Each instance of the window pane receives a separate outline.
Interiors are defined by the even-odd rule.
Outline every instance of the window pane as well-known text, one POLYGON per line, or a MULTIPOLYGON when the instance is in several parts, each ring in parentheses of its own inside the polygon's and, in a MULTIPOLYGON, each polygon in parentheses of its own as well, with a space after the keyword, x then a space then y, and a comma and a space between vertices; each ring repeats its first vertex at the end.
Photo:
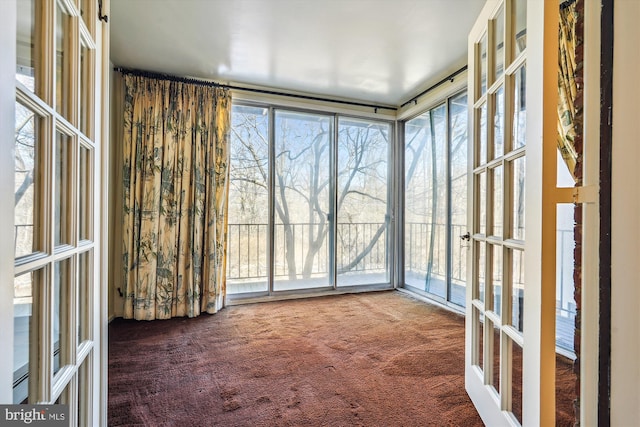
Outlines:
POLYGON ((16 78, 31 91, 34 92, 36 83, 36 65, 35 44, 37 40, 35 23, 36 17, 36 9, 37 5, 36 0, 17 0, 17 35, 16 54, 17 58, 16 71, 16 78))
POLYGON ((268 291, 268 268, 267 264, 269 199, 268 183, 269 167, 269 120, 267 108, 233 105, 232 111, 230 171, 229 207, 227 281, 227 293, 232 294, 268 291))
POLYGON ((27 403, 29 387, 30 337, 34 332, 31 327, 31 323, 33 308, 33 302, 34 290, 38 285, 38 278, 42 272, 32 272, 15 277, 14 282, 14 321, 13 374, 13 403, 27 403))
POLYGON ((450 193, 451 231, 451 271, 450 301, 461 306, 465 306, 466 267, 468 248, 467 243, 459 238, 467 232, 467 166, 468 162, 467 155, 467 97, 466 93, 450 99, 450 135, 451 141, 449 157, 450 163, 450 193))
POLYGON ((331 151, 333 122, 332 118, 326 116, 277 111, 275 117, 275 183, 274 282, 274 290, 283 290, 322 287, 330 286, 329 269, 330 262, 329 239, 331 204, 331 151))
POLYGON ((515 18, 514 32, 512 36, 512 43, 514 51, 513 59, 526 48, 526 31, 527 9, 527 0, 515 0, 513 3, 513 17, 515 18))
POLYGON ((505 53, 504 44, 504 6, 501 6, 499 11, 492 22, 493 23, 494 45, 495 67, 495 78, 496 80, 504 73, 504 51, 505 53))
POLYGON ((511 294, 512 298, 512 308, 511 325, 519 331, 523 333, 524 297, 524 251, 516 250, 511 251, 512 259, 512 282, 511 286, 512 290, 511 294))
POLYGON ((512 237, 516 239, 524 240, 525 236, 525 156, 518 158, 512 162, 512 184, 513 188, 512 199, 513 206, 512 237))
POLYGON ((32 111, 16 102, 15 133, 15 180, 14 195, 15 199, 14 222, 14 238, 15 258, 20 257, 42 249, 36 234, 36 215, 38 211, 38 193, 40 189, 39 178, 40 171, 38 166, 39 156, 39 141, 40 118, 32 111))
POLYGON ((78 198, 79 214, 78 218, 79 224, 79 236, 80 240, 91 240, 92 236, 91 229, 92 219, 91 215, 93 211, 91 208, 92 200, 91 196, 92 180, 91 172, 93 169, 92 150, 80 144, 79 171, 79 189, 78 198))
POLYGON ((55 106, 56 110, 66 118, 70 120, 70 102, 73 96, 70 92, 71 72, 68 55, 70 55, 69 43, 70 33, 70 17, 64 13, 57 1, 56 4, 56 55, 55 60, 56 102, 55 106))
POLYGON ((71 138, 67 135, 60 132, 56 132, 55 157, 55 184, 54 245, 71 244, 71 239, 69 225, 72 211, 71 206, 69 173, 70 169, 71 152, 72 148, 71 143, 71 138))
POLYGON ((493 228, 492 235, 502 237, 503 233, 503 175, 502 166, 498 166, 492 170, 493 190, 492 194, 493 198, 492 202, 493 206, 493 228))
POLYGON ((54 263, 53 292, 53 322, 52 326, 53 358, 53 373, 56 374, 60 369, 62 365, 66 363, 67 356, 65 353, 66 341, 67 337, 66 332, 66 321, 70 304, 68 298, 69 280, 71 279, 70 268, 70 259, 65 260, 54 263))
POLYGON ((500 158, 504 153, 504 87, 500 87, 494 96, 495 98, 495 107, 493 125, 494 123, 494 146, 493 148, 494 158, 500 158))
POLYGON ((525 145, 526 141, 526 69, 523 65, 515 74, 514 100, 513 135, 513 149, 516 149, 525 145))
POLYGON ((78 266, 79 270, 78 279, 78 315, 77 324, 78 342, 79 344, 86 340, 91 339, 91 324, 90 320, 91 308, 91 293, 93 282, 93 275, 91 265, 93 251, 89 251, 80 254, 78 260, 78 266))
POLYGON ((338 133, 338 190, 337 239, 336 243, 338 286, 346 286, 389 282, 389 258, 387 249, 389 218, 389 141, 391 128, 389 124, 353 119, 340 119, 338 133))
POLYGON ((444 298, 446 294, 447 224, 447 185, 446 150, 446 106, 442 105, 406 123, 405 128, 405 281, 408 285, 444 298))

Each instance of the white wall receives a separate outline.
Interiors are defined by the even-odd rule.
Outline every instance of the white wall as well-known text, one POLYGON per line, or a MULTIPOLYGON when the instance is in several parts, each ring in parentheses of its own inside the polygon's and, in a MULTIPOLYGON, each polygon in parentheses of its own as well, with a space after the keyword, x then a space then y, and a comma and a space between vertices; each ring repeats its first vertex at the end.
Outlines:
POLYGON ((14 149, 15 83, 16 9, 16 2, 12 0, 1 0, 0 5, 0 60, 0 118, 0 185, 0 216, 0 235, 5 243, 0 246, 0 342, 3 349, 0 353, 0 404, 12 403, 13 383, 13 311, 14 254, 12 241, 14 218, 14 205, 12 201, 14 197, 14 149))
POLYGON ((614 45, 613 92, 612 219, 612 346, 611 379, 611 426, 637 425, 640 418, 640 165, 640 109, 638 105, 640 98, 640 86, 638 82, 638 71, 640 67, 640 0, 616 0, 614 4, 614 45))

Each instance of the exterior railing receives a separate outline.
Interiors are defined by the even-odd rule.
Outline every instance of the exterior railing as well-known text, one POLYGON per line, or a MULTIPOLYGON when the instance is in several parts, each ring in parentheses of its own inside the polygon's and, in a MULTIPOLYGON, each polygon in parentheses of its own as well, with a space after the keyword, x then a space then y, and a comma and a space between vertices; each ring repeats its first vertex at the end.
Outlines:
MULTIPOLYGON (((296 223, 287 225, 281 224, 274 224, 274 277, 286 277, 289 273, 289 260, 295 263, 295 272, 301 275, 305 264, 310 265, 308 273, 315 275, 328 273, 330 260, 328 234, 325 227, 324 235, 314 248, 312 240, 318 240, 317 231, 318 224, 296 223), (287 247, 287 237, 291 240, 291 247, 287 247), (310 250, 315 252, 309 257, 310 250), (289 237, 285 231, 288 227, 289 237), (292 253, 288 254, 289 249, 292 253)), ((387 225, 383 223, 346 223, 337 225, 337 239, 336 246, 338 263, 337 268, 339 272, 384 272, 388 263, 387 241, 387 225)), ((228 224, 229 244, 228 248, 227 279, 238 280, 264 278, 267 274, 267 252, 268 224, 228 224)))
MULTIPOLYGON (((466 254, 468 242, 460 240, 460 236, 466 233, 467 226, 458 224, 451 225, 407 222, 405 226, 405 269, 419 275, 426 275, 429 271, 432 277, 446 279, 447 233, 451 233, 451 279, 453 283, 463 285, 466 281, 466 254), (431 233, 433 233, 433 255, 430 255, 431 233)), ((383 223, 338 223, 336 242, 338 272, 378 273, 386 270, 388 263, 387 240, 387 225, 383 223)), ((310 261, 307 256, 311 246, 310 240, 317 239, 317 224, 296 223, 288 225, 292 248, 287 248, 284 224, 274 224, 274 277, 286 277, 289 273, 286 250, 293 250, 289 257, 295 264, 295 272, 300 275, 304 264, 311 262, 310 275, 328 274, 330 260, 328 234, 325 228, 325 237, 310 261)), ((258 279, 267 277, 267 258, 268 224, 229 224, 228 234, 229 238, 227 278, 231 280, 258 279)), ((573 294, 573 230, 557 230, 558 254, 557 266, 558 292, 558 314, 571 319, 575 314, 575 306, 572 302, 573 294)), ((519 258, 514 263, 512 272, 516 287, 522 288, 524 284, 524 264, 519 258)))

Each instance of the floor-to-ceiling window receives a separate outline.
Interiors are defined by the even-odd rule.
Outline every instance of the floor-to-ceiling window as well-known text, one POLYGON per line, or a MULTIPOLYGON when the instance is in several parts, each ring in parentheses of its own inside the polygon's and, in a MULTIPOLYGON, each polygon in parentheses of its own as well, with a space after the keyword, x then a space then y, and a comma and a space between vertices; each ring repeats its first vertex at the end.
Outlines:
POLYGON ((465 304, 466 262, 468 240, 464 239, 467 229, 467 120, 466 93, 462 93, 448 99, 441 104, 405 122, 404 143, 404 263, 405 287, 426 294, 439 300, 461 306, 465 304))
POLYGON ((324 290, 375 285, 391 286, 391 188, 392 126, 390 122, 321 112, 312 112, 235 103, 232 112, 231 159, 229 209, 229 239, 227 275, 229 295, 266 295, 283 291, 324 290))

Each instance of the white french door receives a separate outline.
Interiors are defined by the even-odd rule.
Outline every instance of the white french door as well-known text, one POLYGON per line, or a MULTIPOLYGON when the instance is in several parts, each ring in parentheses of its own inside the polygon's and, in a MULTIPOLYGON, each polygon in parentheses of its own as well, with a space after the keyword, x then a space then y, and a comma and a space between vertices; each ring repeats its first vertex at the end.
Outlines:
POLYGON ((466 387, 485 424, 493 426, 523 424, 523 349, 524 311, 528 305, 525 296, 525 281, 525 188, 527 145, 526 131, 527 25, 527 0, 490 1, 481 12, 469 38, 469 116, 470 120, 469 181, 470 204, 468 221, 471 252, 467 296, 466 387))
POLYGON ((557 286, 557 232, 558 213, 569 203, 581 203, 584 211, 582 254, 583 258, 580 369, 580 424, 595 425, 597 401, 598 273, 598 213, 599 85, 599 4, 585 3, 585 75, 585 140, 583 157, 584 169, 583 183, 576 187, 562 187, 558 179, 557 131, 558 73, 558 3, 532 0, 488 0, 469 36, 469 203, 467 223, 471 250, 467 269, 465 369, 466 390, 487 426, 552 426, 556 424, 556 400, 567 396, 556 396, 556 308, 557 286))

